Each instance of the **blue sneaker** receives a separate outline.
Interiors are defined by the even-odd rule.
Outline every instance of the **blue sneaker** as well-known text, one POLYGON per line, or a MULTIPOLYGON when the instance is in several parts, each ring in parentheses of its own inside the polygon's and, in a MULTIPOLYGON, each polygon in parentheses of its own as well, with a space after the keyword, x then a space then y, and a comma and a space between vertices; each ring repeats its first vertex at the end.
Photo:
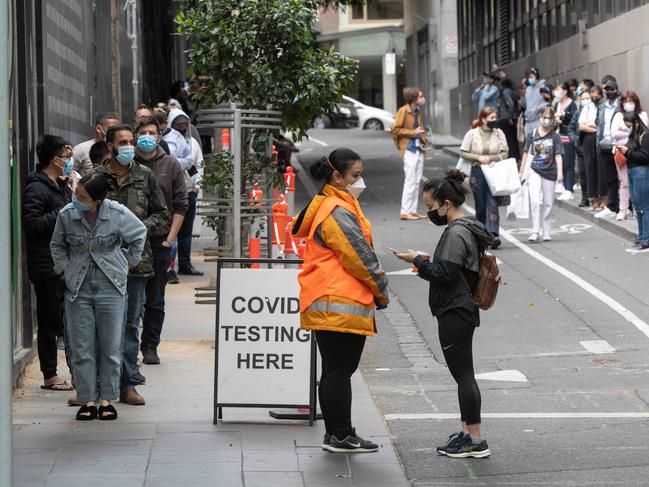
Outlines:
POLYGON ((449 436, 447 441, 445 444, 437 446, 436 450, 439 455, 447 455, 447 448, 455 448, 459 440, 464 436, 464 432, 460 431, 452 434, 449 436))
POLYGON ((453 458, 466 458, 470 457, 475 458, 485 458, 490 456, 490 452, 486 440, 481 441, 479 444, 474 444, 470 436, 468 435, 463 435, 454 446, 446 449, 446 456, 453 458))

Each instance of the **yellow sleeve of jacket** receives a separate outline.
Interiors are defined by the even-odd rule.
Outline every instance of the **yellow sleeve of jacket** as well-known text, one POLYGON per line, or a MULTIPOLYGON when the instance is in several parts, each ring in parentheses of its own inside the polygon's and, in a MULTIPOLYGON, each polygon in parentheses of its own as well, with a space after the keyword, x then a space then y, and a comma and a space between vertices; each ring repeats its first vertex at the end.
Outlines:
POLYGON ((316 232, 316 238, 320 239, 325 246, 334 252, 347 272, 366 285, 372 292, 378 305, 386 306, 389 302, 387 286, 387 278, 374 251, 364 236, 356 216, 351 212, 338 206, 316 232))

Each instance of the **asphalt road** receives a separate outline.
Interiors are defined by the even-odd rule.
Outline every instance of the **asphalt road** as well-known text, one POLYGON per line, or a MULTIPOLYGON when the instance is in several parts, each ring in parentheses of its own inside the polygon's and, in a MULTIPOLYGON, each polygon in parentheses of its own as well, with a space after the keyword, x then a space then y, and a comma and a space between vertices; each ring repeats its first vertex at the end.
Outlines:
MULTIPOLYGON (((630 243, 555 206, 552 242, 528 245, 530 220, 503 221, 503 247, 494 252, 499 258, 504 282, 495 307, 481 315, 482 323, 474 339, 475 367, 482 393, 483 431, 493 455, 489 459, 451 459, 434 455, 434 446, 458 429, 459 420, 449 416, 458 414, 456 387, 445 365, 437 336, 437 326, 427 305, 427 284, 391 255, 387 247, 433 251, 442 230, 427 221, 403 222, 398 219, 403 176, 402 163, 388 134, 356 130, 312 131, 310 141, 302 143, 298 158, 305 168, 298 190, 298 204, 304 204, 314 184, 304 182, 310 163, 335 148, 345 146, 356 150, 364 158, 364 178, 368 187, 359 200, 374 226, 376 250, 389 276, 393 302, 378 318, 379 334, 367 342, 361 370, 394 438, 395 445, 412 486, 463 485, 539 485, 570 486, 649 485, 649 278, 649 257, 623 252, 630 243)), ((439 152, 426 154, 424 176, 436 175, 456 161, 439 152)))

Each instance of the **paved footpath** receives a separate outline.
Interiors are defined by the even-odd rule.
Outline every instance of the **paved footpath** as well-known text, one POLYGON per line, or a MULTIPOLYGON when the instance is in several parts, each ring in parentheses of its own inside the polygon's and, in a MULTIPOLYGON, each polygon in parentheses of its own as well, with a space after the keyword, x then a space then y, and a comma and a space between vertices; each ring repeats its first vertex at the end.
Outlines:
MULTIPOLYGON (((96 421, 81 423, 74 420, 75 408, 65 406, 69 393, 41 391, 37 359, 30 365, 20 388, 14 394, 14 485, 18 487, 53 487, 96 486, 145 487, 214 485, 221 487, 265 487, 269 486, 296 487, 352 486, 357 487, 398 487, 408 485, 385 425, 360 374, 355 375, 353 384, 354 404, 354 423, 361 435, 379 443, 379 453, 350 455, 326 453, 320 447, 324 431, 322 420, 312 427, 303 422, 280 422, 269 417, 266 410, 247 410, 224 409, 224 422, 218 425, 212 425, 214 338, 213 306, 193 305, 194 286, 204 284, 208 278, 185 278, 181 284, 168 287, 167 320, 163 334, 165 339, 159 349, 162 365, 141 367, 148 384, 137 388, 147 401, 146 406, 138 407, 117 404, 119 419, 115 422, 96 421)), ((196 266, 209 273, 215 265, 196 261, 196 266)))

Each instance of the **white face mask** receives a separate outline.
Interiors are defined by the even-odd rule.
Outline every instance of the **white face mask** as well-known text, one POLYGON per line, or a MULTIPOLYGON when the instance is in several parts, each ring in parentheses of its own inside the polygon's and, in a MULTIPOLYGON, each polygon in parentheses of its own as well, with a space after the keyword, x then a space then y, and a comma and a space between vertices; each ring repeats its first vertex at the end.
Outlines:
POLYGON ((552 126, 552 120, 553 119, 544 117, 545 118, 541 118, 541 124, 544 128, 548 128, 552 126))
POLYGON ((630 113, 634 112, 636 107, 635 103, 631 102, 629 102, 623 104, 623 108, 626 113, 630 113))
POLYGON ((366 186, 362 177, 359 178, 359 179, 352 184, 348 185, 347 185, 346 189, 354 198, 358 199, 359 197, 366 187, 366 186))

